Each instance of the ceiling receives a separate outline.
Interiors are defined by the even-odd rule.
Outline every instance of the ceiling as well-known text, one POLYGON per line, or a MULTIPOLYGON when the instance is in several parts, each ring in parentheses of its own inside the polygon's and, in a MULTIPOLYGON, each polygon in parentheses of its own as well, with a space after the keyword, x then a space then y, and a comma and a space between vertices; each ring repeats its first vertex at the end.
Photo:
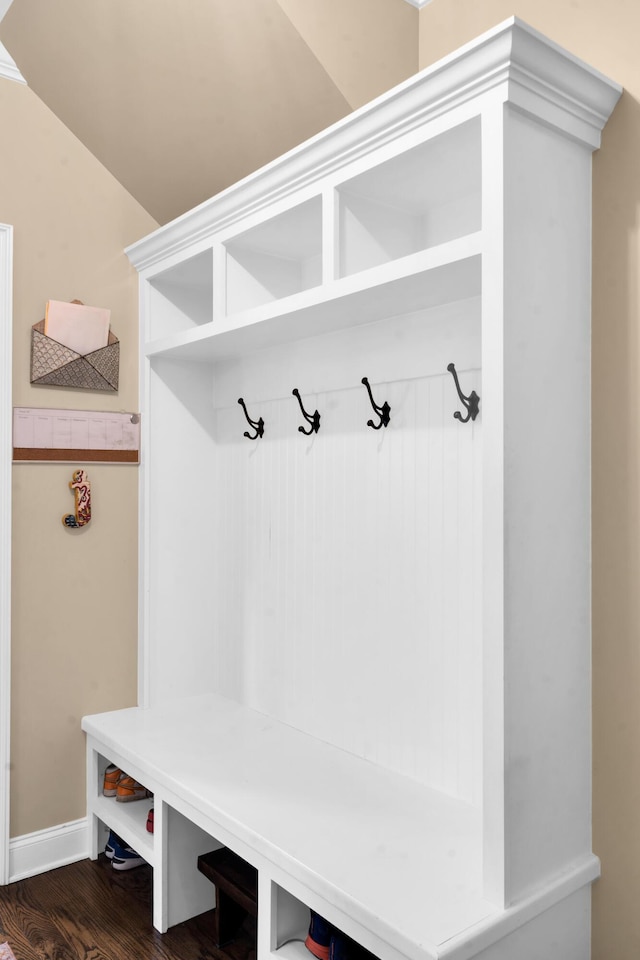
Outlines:
POLYGON ((160 224, 167 222, 316 133, 418 70, 418 0, 90 0, 0 0, 0 38, 30 87, 160 224))

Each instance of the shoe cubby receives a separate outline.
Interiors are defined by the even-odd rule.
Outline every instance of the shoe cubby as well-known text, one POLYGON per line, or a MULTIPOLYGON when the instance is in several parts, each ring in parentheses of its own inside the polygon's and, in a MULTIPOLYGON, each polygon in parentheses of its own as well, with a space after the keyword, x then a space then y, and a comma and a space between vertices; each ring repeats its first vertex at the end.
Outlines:
POLYGON ((149 810, 153 802, 153 797, 127 802, 120 802, 114 797, 106 797, 103 793, 104 776, 106 768, 115 761, 96 753, 94 762, 95 776, 95 787, 89 800, 89 808, 98 822, 95 824, 96 832, 97 853, 103 852, 109 830, 113 831, 153 866, 156 858, 154 847, 154 834, 148 832, 146 826, 149 810))
MULTIPOLYGON (((310 932, 311 908, 301 900, 274 882, 271 887, 272 898, 271 958, 281 960, 314 960, 315 955, 306 945, 307 936, 310 932)), ((337 924, 324 917, 330 933, 337 941, 332 960, 377 960, 376 956, 351 937, 342 931, 337 924)), ((314 911, 323 917, 321 910, 314 911)))
POLYGON ((195 327, 211 322, 213 318, 213 254, 211 249, 206 249, 201 253, 177 264, 154 276, 148 284, 149 312, 149 324, 145 334, 146 341, 153 341, 174 335, 184 333, 195 327))
POLYGON ((320 195, 262 223, 226 242, 226 314, 231 315, 317 287, 322 282, 322 208, 320 195))
POLYGON ((310 912, 309 907, 282 887, 275 883, 271 885, 272 905, 272 924, 270 942, 272 956, 276 956, 282 960, 309 960, 312 956, 305 946, 305 941, 308 931, 310 919, 310 912))
POLYGON ((389 262, 476 232, 481 229, 481 208, 480 119, 474 118, 349 180, 338 187, 339 253, 339 275, 343 277, 389 262))

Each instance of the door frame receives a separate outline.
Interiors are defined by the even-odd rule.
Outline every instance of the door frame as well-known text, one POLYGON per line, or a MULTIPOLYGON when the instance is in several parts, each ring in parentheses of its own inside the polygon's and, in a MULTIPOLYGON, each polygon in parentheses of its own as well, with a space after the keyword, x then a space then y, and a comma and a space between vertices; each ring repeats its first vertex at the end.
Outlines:
POLYGON ((13 227, 0 223, 0 885, 9 883, 10 791, 11 653, 11 541, 12 517, 11 512, 12 492, 12 338, 13 314, 13 227))

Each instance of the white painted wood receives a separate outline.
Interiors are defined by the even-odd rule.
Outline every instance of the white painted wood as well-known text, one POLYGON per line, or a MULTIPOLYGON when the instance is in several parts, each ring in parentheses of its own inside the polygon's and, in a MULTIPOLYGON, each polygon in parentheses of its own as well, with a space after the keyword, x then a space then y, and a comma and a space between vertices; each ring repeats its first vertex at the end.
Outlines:
POLYGON ((328 745, 232 701, 209 696, 179 700, 148 710, 131 709, 84 719, 83 727, 107 752, 117 747, 122 764, 173 807, 180 804, 201 811, 206 820, 197 823, 218 840, 226 835, 254 849, 250 859, 259 867, 263 857, 384 938, 392 930, 414 944, 439 943, 494 910, 481 896, 481 825, 478 810, 328 745))
POLYGON ((173 926, 191 917, 212 909, 215 905, 215 887, 197 868, 198 855, 218 849, 221 845, 203 830, 170 806, 165 805, 165 814, 168 818, 167 831, 167 927, 173 926))
MULTIPOLYGON (((301 944, 281 940, 303 934, 308 908, 316 909, 382 960, 524 956, 582 956, 589 934, 584 902, 600 867, 590 848, 589 421, 590 155, 621 89, 516 19, 512 19, 127 251, 141 273, 143 455, 141 489, 141 709, 84 719, 92 749, 122 764, 157 794, 161 828, 148 852, 155 866, 154 922, 159 929, 202 909, 198 884, 178 880, 184 863, 206 839, 228 845, 259 869, 261 897, 260 952, 297 960, 301 944), (480 417, 471 424, 453 420, 460 403, 446 365, 454 361, 465 391, 481 394, 480 417), (373 432, 363 375, 392 410, 389 428, 373 432), (294 386, 322 421, 318 435, 302 436, 294 386), (248 440, 239 396, 265 425, 264 438, 248 440)), ((110 819, 102 797, 88 795, 93 820, 110 819)), ((129 837, 144 845, 141 823, 121 815, 129 837)))
POLYGON ((514 16, 472 42, 434 64, 322 132, 181 217, 126 249, 133 264, 141 271, 198 243, 206 242, 207 237, 254 212, 264 210, 307 186, 316 184, 356 158, 399 139, 405 132, 428 126, 429 122, 482 96, 497 99, 515 98, 520 106, 595 148, 599 146, 600 131, 621 93, 621 88, 514 16))
MULTIPOLYGON (((590 855, 505 912, 477 896, 481 881, 481 832, 478 814, 468 804, 460 803, 364 761, 355 761, 343 752, 225 699, 212 696, 180 701, 147 710, 135 708, 85 718, 82 726, 105 754, 124 745, 123 761, 171 808, 212 837, 228 845, 274 881, 266 911, 284 909, 285 925, 271 928, 271 938, 299 932, 304 912, 294 901, 313 908, 384 960, 440 958, 467 960, 580 891, 588 904, 589 883, 599 874, 598 860, 590 855), (317 782, 340 784, 342 789, 331 793, 331 804, 317 782), (201 764, 205 748, 210 763, 201 764)), ((560 943, 584 942, 584 916, 571 912, 570 921, 578 926, 563 930, 560 943)))
POLYGON ((341 275, 348 275, 478 231, 481 227, 481 211, 480 120, 475 117, 348 180, 340 186, 340 257, 341 275))
POLYGON ((322 279, 322 219, 321 198, 317 196, 310 200, 258 225, 229 241, 226 246, 227 252, 226 288, 227 292, 226 313, 232 315, 319 285, 322 279))
POLYGON ((237 358, 258 350, 389 317, 399 312, 406 313, 475 296, 480 292, 480 257, 481 235, 477 233, 439 246, 294 295, 181 334, 152 342, 145 348, 148 356, 167 354, 174 358, 200 361, 237 358))
POLYGON ((52 870, 64 865, 85 859, 88 855, 88 824, 86 818, 81 819, 14 838, 10 841, 8 882, 11 883, 52 870))
POLYGON ((0 223, 0 515, 0 884, 7 883, 10 875, 9 854, 10 822, 10 735, 11 713, 11 496, 12 366, 12 335, 13 313, 12 299, 13 279, 13 227, 0 223))
MULTIPOLYGON (((505 569, 503 584, 497 585, 504 614, 503 657, 495 662, 504 688, 504 798, 497 801, 500 809, 504 803, 505 903, 516 901, 567 864, 590 852, 590 373, 590 151, 507 108, 504 120, 504 223, 503 278, 504 311, 501 328, 484 338, 485 355, 493 354, 504 367, 495 371, 504 392, 504 422, 491 442, 502 443, 504 540, 485 554, 485 569, 494 564, 505 569)), ((484 428, 492 430, 490 374, 484 368, 484 428)))
POLYGON ((213 262, 211 250, 206 250, 201 253, 170 268, 157 276, 150 282, 147 294, 149 309, 144 312, 148 322, 145 341, 183 332, 211 322, 213 318, 213 262))

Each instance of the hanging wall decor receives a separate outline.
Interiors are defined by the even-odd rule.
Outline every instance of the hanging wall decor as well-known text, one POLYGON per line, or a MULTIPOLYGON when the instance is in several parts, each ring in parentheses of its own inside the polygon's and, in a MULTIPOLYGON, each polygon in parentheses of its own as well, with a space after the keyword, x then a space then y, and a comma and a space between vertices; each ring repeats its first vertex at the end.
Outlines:
POLYGON ((69 303, 58 301, 47 301, 45 318, 32 327, 31 342, 31 367, 30 380, 32 384, 117 392, 119 383, 119 341, 109 328, 110 310, 86 306, 79 299, 69 303))
POLYGON ((81 469, 74 471, 72 480, 69 483, 69 487, 74 494, 75 500, 75 513, 62 516, 62 522, 65 527, 72 528, 78 528, 87 525, 91 519, 91 489, 87 472, 81 469))

